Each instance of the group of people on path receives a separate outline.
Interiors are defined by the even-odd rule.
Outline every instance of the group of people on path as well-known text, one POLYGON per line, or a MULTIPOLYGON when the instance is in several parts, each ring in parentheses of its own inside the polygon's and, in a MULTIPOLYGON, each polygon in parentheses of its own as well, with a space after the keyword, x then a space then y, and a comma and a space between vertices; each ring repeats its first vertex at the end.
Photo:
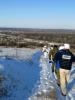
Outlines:
POLYGON ((45 58, 49 58, 49 63, 53 63, 52 64, 51 68, 52 66, 52 72, 55 72, 57 77, 57 81, 56 79, 58 86, 60 86, 62 95, 65 96, 66 96, 68 91, 67 90, 67 83, 69 82, 71 69, 72 67, 72 63, 75 62, 75 56, 70 50, 70 44, 66 43, 65 44, 60 46, 54 45, 50 45, 50 48, 46 46, 44 46, 42 51, 44 55, 45 58))

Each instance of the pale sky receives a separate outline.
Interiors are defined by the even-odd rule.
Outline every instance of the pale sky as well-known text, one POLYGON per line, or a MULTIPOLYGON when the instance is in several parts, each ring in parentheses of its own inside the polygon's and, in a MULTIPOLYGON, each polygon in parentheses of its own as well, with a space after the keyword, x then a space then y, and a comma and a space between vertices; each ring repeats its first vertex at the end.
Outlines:
POLYGON ((30 28, 43 28, 60 29, 75 29, 75 0, 0 0, 0 27, 13 27, 30 28))

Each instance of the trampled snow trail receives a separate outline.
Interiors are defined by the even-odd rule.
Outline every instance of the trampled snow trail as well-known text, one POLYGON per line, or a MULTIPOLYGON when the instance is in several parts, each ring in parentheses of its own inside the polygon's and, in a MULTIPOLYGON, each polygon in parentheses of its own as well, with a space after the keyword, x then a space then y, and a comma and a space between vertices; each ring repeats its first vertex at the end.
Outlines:
POLYGON ((50 92, 53 90, 55 90, 56 94, 56 98, 53 98, 53 100, 65 100, 65 99, 61 94, 59 87, 57 86, 55 78, 53 73, 52 72, 51 68, 52 64, 50 63, 49 62, 48 58, 44 58, 43 54, 40 59, 40 63, 39 67, 41 67, 40 75, 40 79, 39 84, 35 90, 34 94, 30 97, 29 96, 29 100, 52 100, 52 98, 50 96, 50 92))
POLYGON ((40 76, 40 82, 37 88, 36 89, 35 93, 28 99, 31 100, 53 100, 49 98, 51 98, 50 95, 51 90, 53 90, 54 89, 56 93, 56 99, 52 99, 55 100, 75 100, 75 67, 72 69, 71 74, 71 78, 69 83, 68 84, 68 88, 67 86, 68 90, 68 93, 66 97, 65 95, 65 97, 61 95, 61 92, 60 87, 58 87, 57 83, 56 85, 56 80, 54 75, 51 70, 51 62, 50 65, 48 59, 45 59, 43 55, 42 55, 40 59, 40 63, 39 67, 41 67, 40 76))
POLYGON ((48 99, 50 100, 50 93, 53 89, 54 91, 54 82, 53 78, 54 78, 51 71, 51 64, 47 63, 50 61, 46 58, 44 58, 43 54, 40 59, 40 63, 39 67, 41 67, 40 75, 40 79, 39 84, 35 91, 35 93, 28 99, 31 100, 47 100, 45 99, 49 100, 48 99))

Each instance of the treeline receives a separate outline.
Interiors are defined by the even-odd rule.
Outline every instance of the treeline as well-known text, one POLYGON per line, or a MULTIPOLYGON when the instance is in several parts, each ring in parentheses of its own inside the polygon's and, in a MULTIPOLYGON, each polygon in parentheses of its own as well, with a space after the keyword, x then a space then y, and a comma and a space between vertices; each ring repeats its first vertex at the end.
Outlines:
POLYGON ((73 44, 74 46, 75 42, 75 34, 70 33, 64 34, 66 33, 60 33, 62 34, 58 33, 51 33, 47 34, 49 33, 45 34, 47 33, 41 33, 43 34, 38 33, 32 34, 34 33, 30 34, 32 33, 28 34, 25 34, 24 37, 34 39, 47 41, 51 42, 64 43, 70 43, 72 45, 73 44))
POLYGON ((69 32, 70 33, 58 32, 47 33, 43 32, 45 33, 38 32, 34 32, 30 33, 32 32, 28 33, 30 32, 26 33, 27 32, 23 33, 25 32, 22 33, 18 32, 20 33, 8 32, 4 32, 0 33, 0 46, 13 46, 22 47, 37 46, 42 46, 45 44, 37 42, 26 41, 25 39, 28 38, 29 39, 40 40, 52 42, 63 43, 70 43, 71 45, 71 46, 75 47, 74 43, 75 45, 75 33, 69 32))

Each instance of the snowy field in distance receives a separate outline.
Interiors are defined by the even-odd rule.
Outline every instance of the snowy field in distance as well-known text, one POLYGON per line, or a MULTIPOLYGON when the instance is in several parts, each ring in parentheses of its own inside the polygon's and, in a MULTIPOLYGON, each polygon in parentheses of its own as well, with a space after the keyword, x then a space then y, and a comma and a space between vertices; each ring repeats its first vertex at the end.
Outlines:
POLYGON ((37 49, 23 48, 10 48, 12 47, 8 48, 1 48, 0 46, 0 57, 13 57, 19 59, 26 59, 30 58, 33 54, 34 53, 39 50, 37 47, 37 49))

